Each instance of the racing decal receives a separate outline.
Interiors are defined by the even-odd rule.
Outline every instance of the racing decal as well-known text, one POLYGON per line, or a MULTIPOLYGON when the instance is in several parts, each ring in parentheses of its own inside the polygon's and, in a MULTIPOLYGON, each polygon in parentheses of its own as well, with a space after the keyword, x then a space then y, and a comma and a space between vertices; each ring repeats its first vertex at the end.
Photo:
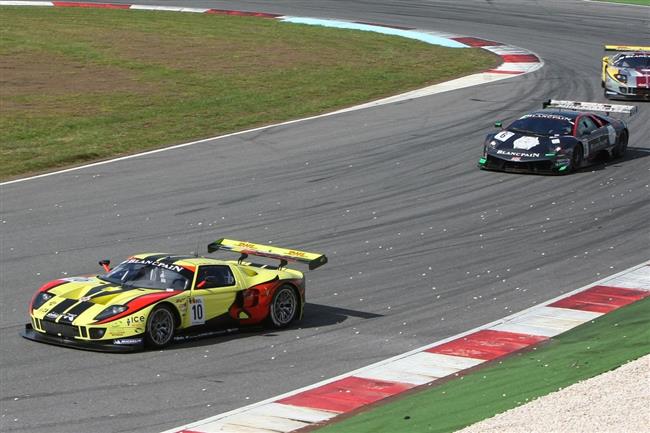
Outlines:
POLYGON ((201 325, 205 323, 205 310, 203 297, 194 297, 189 299, 190 306, 190 310, 191 326, 197 325, 201 325))
POLYGON ((148 293, 137 297, 129 301, 126 305, 128 309, 121 313, 95 323, 97 324, 101 324, 114 321, 126 316, 128 316, 155 303, 176 295, 182 292, 179 291, 166 292, 154 293, 148 293))
POLYGON ((496 154, 501 155, 502 155, 521 158, 522 157, 538 158, 542 155, 539 153, 529 153, 519 152, 504 150, 497 150, 496 154))
MULTIPOLYGON (((89 299, 93 297, 93 295, 95 295, 107 288, 112 287, 113 287, 113 284, 108 283, 106 284, 101 284, 92 288, 86 292, 85 296, 84 297, 89 299)), ((86 300, 88 299, 84 299, 82 300, 86 300)))
POLYGON ((139 326, 140 325, 144 326, 146 322, 146 318, 143 314, 139 316, 127 317, 126 322, 127 326, 131 326, 131 325, 135 326, 139 326))
POLYGON ((162 262, 161 261, 147 260, 132 258, 123 263, 133 263, 153 266, 160 267, 173 271, 180 273, 184 268, 179 265, 175 265, 162 262))
POLYGON ((47 314, 46 318, 54 320, 59 316, 78 301, 71 299, 65 299, 58 304, 47 314))
POLYGON ((573 123, 573 119, 569 117, 555 114, 537 113, 530 113, 532 114, 527 114, 521 117, 520 119, 533 118, 540 118, 557 120, 561 120, 573 123))
POLYGON ((616 133, 615 129, 612 125, 608 125, 607 128, 608 135, 609 145, 614 145, 616 141, 616 133))
POLYGON ((94 281, 94 278, 88 277, 69 277, 65 278, 60 279, 67 282, 89 282, 94 281))
POLYGON ((143 342, 143 338, 123 338, 119 339, 115 339, 112 343, 119 345, 133 345, 142 344, 143 342))
POLYGON ((494 138, 500 141, 504 142, 511 138, 511 137, 515 135, 513 132, 507 131, 502 131, 495 135, 494 138))
POLYGON ((59 323, 66 323, 71 324, 77 316, 78 316, 88 309, 96 304, 89 302, 84 302, 82 301, 70 309, 64 314, 63 314, 59 320, 59 323))
POLYGON ((518 149, 530 150, 532 148, 539 145, 539 138, 537 137, 524 136, 519 138, 515 140, 513 144, 513 148, 518 149))
POLYGON ((561 140, 557 138, 553 138, 552 140, 551 138, 551 143, 554 144, 560 144, 561 140))
POLYGON ((636 80, 637 87, 642 88, 650 88, 650 80, 648 76, 638 76, 637 75, 636 80))

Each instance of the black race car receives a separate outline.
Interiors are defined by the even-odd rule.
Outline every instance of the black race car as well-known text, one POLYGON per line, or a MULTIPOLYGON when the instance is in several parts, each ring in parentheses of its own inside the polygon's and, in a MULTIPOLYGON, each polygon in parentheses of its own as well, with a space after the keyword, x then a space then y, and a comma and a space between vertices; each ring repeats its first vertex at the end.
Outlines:
MULTIPOLYGON (((634 106, 605 104, 585 102, 551 100, 544 103, 542 110, 532 112, 521 117, 499 132, 490 134, 486 138, 483 149, 483 154, 477 165, 483 169, 517 172, 525 172, 559 174, 572 172, 601 158, 622 157, 627 148, 629 133, 626 123, 619 119, 609 117, 609 113, 634 114, 638 108, 634 106)), ((501 123, 497 122, 494 126, 501 127, 501 123)))

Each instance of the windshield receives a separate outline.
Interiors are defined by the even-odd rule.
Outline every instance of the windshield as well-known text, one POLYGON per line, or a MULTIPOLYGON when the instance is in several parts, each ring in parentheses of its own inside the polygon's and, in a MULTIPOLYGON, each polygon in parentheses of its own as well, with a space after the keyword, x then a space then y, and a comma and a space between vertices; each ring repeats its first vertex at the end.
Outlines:
POLYGON ((104 275, 100 275, 99 278, 105 281, 124 286, 154 289, 163 289, 184 290, 188 288, 193 276, 193 272, 179 265, 171 265, 159 262, 135 259, 130 259, 120 264, 104 275))
POLYGON ((562 116, 542 114, 538 115, 532 114, 534 115, 527 115, 513 122, 507 129, 514 132, 518 132, 527 134, 547 136, 560 135, 571 135, 573 128, 573 123, 570 118, 562 116))
POLYGON ((650 68, 650 56, 636 56, 634 57, 626 57, 621 59, 616 62, 615 66, 619 67, 630 68, 642 69, 646 69, 650 68))

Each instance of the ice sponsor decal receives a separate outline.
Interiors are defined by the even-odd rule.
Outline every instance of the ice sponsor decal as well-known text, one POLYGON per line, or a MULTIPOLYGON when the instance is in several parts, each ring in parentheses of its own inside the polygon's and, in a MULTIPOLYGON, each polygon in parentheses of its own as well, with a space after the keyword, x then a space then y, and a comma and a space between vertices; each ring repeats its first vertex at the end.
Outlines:
POLYGON ((513 132, 507 131, 502 131, 495 135, 494 138, 500 141, 504 142, 511 138, 511 137, 515 135, 513 132))
POLYGON ((127 326, 139 324, 143 324, 144 323, 146 319, 144 315, 139 315, 141 316, 135 316, 127 318, 126 321, 127 326))
POLYGON ((530 150, 532 148, 539 145, 539 137, 524 136, 517 139, 513 142, 513 148, 518 149, 530 150))
POLYGON ((537 158, 541 157, 541 153, 530 153, 520 152, 505 150, 497 150, 497 155, 509 156, 515 160, 514 158, 517 158, 521 159, 522 157, 531 158, 537 158))

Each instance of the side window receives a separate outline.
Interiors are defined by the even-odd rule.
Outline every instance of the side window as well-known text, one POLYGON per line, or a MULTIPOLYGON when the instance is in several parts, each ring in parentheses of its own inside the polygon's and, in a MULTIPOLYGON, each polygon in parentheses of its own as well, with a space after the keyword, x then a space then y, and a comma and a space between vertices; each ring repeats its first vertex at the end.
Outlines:
POLYGON ((595 124, 590 118, 586 116, 582 116, 579 121, 578 130, 579 136, 583 136, 588 134, 592 131, 596 129, 597 129, 595 124))
POLYGON ((200 266, 198 271, 196 288, 200 289, 204 289, 222 287, 233 286, 235 283, 235 278, 229 266, 225 265, 210 265, 206 266, 200 266))
POLYGON ((595 123, 597 128, 599 128, 609 123, 600 117, 595 115, 590 116, 595 123))

